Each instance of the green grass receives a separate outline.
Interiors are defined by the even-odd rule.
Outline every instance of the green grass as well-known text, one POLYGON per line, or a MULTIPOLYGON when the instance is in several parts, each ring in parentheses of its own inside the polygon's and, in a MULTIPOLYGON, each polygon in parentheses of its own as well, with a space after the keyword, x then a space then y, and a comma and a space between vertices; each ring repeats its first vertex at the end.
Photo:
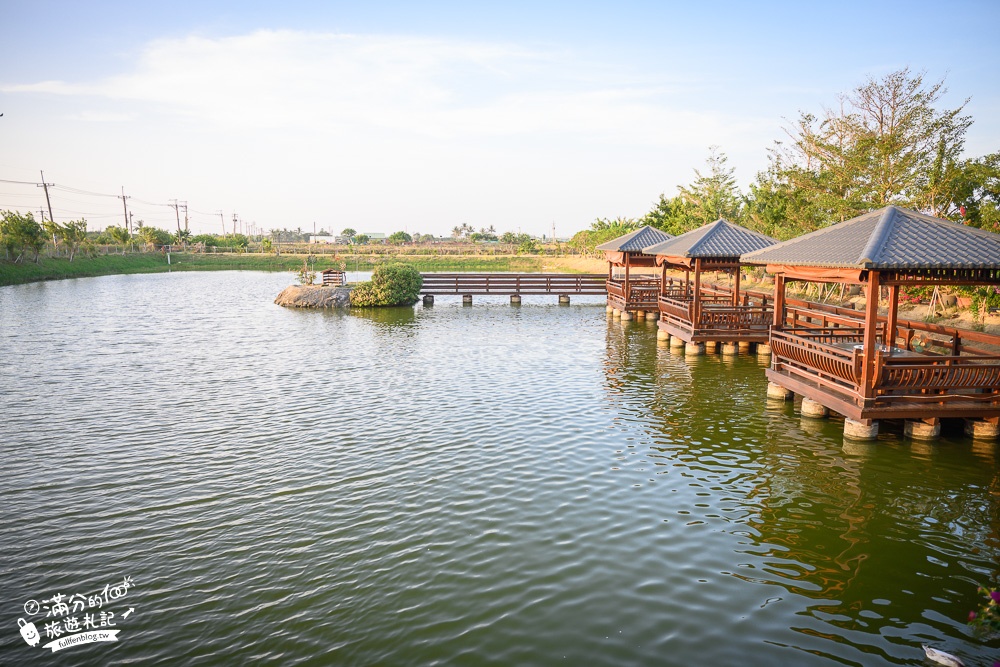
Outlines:
MULTIPOLYGON (((38 264, 28 261, 20 265, 0 260, 0 286, 49 280, 119 274, 150 273, 172 271, 251 270, 257 271, 296 272, 302 267, 304 255, 242 254, 229 253, 209 254, 172 252, 169 266, 163 253, 139 253, 122 255, 78 256, 71 263, 65 258, 41 258, 38 264)), ((541 271, 544 258, 539 256, 397 256, 383 258, 376 255, 342 256, 348 270, 371 270, 378 262, 389 261, 405 263, 425 272, 478 272, 501 271, 532 272, 541 271)), ((340 262, 334 262, 333 257, 317 255, 313 265, 316 271, 339 267, 340 262)))

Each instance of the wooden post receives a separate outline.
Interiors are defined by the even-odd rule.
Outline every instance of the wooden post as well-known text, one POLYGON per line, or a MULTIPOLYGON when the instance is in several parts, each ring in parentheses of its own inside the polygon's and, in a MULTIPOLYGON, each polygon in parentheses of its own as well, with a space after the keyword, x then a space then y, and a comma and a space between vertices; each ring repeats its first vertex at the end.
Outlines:
POLYGON ((878 271, 869 271, 866 292, 865 322, 864 326, 862 364, 862 384, 861 391, 864 398, 869 399, 874 397, 875 357, 876 337, 878 321, 878 308, 880 288, 878 271))
POLYGON ((781 329, 783 325, 785 302, 785 277, 781 274, 777 274, 775 278, 773 325, 773 329, 781 329))
POLYGON ((738 307, 740 305, 739 294, 740 290, 741 272, 739 266, 737 266, 735 271, 735 275, 733 296, 732 303, 734 307, 738 307))
POLYGON ((667 280, 666 276, 667 268, 667 263, 664 261, 661 265, 660 293, 664 295, 666 294, 667 286, 667 280))
POLYGON ((624 253, 625 265, 624 294, 624 309, 628 308, 631 296, 630 291, 630 262, 629 260, 630 256, 627 252, 624 253))
POLYGON ((694 295, 693 293, 692 326, 695 330, 699 328, 701 309, 701 259, 696 257, 695 262, 694 295))
POLYGON ((898 316, 898 300, 900 287, 897 283, 890 286, 886 328, 885 337, 886 335, 886 345, 894 348, 897 335, 896 335, 898 316))

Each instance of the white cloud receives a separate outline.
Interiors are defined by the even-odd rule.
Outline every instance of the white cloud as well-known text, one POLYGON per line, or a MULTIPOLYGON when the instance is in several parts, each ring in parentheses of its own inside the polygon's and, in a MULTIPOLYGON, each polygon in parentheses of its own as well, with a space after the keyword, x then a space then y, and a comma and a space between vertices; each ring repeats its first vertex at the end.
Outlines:
POLYGON ((552 133, 585 135, 591 138, 659 144, 722 143, 719 133, 736 136, 747 130, 747 121, 701 110, 682 110, 671 104, 663 82, 642 86, 619 83, 637 78, 633 72, 616 72, 565 53, 532 50, 509 44, 489 44, 404 37, 366 36, 288 31, 259 31, 248 35, 222 38, 192 37, 154 41, 142 52, 132 71, 93 82, 43 82, 2 87, 7 93, 38 93, 133 101, 155 105, 157 110, 230 128, 261 129, 308 127, 313 131, 339 133, 373 127, 439 139, 552 133))

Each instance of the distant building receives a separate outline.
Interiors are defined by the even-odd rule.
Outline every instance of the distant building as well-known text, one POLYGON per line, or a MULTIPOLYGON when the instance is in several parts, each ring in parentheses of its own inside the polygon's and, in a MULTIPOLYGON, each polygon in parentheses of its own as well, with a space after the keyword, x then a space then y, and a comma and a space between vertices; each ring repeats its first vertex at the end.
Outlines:
POLYGON ((336 242, 336 238, 334 236, 327 234, 314 234, 310 236, 310 243, 332 244, 336 242))
POLYGON ((362 232, 358 235, 363 235, 367 236, 370 242, 385 242, 387 239, 387 235, 383 233, 362 232))

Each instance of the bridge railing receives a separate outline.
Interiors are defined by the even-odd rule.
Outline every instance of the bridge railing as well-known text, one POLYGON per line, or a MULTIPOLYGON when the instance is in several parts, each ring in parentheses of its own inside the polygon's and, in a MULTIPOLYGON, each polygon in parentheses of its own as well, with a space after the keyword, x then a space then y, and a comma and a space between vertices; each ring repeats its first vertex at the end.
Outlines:
POLYGON ((486 294, 507 295, 606 295, 606 274, 479 274, 425 273, 420 293, 427 295, 482 295, 486 294))

